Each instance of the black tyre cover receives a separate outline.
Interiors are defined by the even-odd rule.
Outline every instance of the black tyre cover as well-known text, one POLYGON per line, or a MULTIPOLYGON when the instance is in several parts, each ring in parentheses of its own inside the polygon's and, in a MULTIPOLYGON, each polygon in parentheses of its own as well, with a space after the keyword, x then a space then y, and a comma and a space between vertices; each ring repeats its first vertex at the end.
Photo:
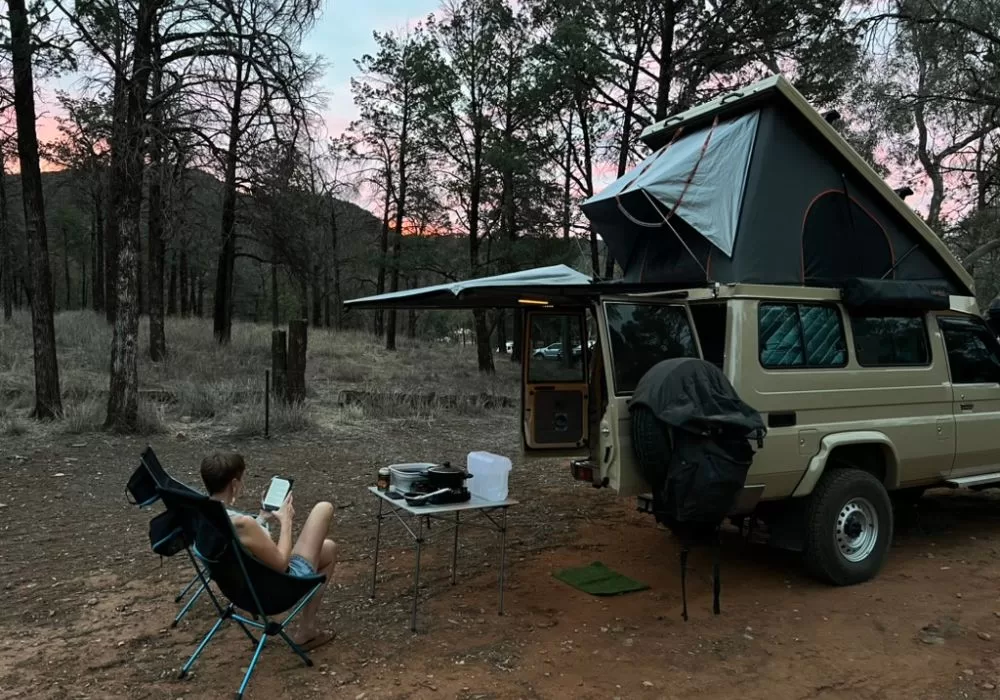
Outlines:
POLYGON ((658 420, 652 409, 644 405, 634 405, 631 411, 631 427, 633 450, 643 475, 655 494, 659 491, 665 481, 671 457, 671 450, 668 430, 664 423, 658 420))

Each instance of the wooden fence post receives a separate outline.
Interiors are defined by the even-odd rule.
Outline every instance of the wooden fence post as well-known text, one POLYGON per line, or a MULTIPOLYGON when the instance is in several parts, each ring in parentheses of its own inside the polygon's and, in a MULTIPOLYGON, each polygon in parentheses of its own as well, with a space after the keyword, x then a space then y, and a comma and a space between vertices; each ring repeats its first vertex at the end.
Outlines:
POLYGON ((287 399, 289 403, 299 402, 305 399, 306 393, 305 379, 307 342, 307 323, 305 319, 289 321, 287 367, 287 399))
POLYGON ((272 330, 272 367, 271 371, 272 381, 272 389, 275 396, 284 400, 287 382, 287 365, 286 332, 282 330, 272 330))

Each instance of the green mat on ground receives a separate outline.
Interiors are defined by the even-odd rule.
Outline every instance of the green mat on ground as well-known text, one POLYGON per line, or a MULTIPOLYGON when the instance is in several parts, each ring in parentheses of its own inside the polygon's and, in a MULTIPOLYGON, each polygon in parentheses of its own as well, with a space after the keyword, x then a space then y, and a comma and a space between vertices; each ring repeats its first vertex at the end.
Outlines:
POLYGON ((634 580, 610 569, 600 562, 594 562, 587 566, 578 568, 569 568, 552 574, 555 578, 577 589, 595 596, 610 596, 649 589, 648 585, 634 580))

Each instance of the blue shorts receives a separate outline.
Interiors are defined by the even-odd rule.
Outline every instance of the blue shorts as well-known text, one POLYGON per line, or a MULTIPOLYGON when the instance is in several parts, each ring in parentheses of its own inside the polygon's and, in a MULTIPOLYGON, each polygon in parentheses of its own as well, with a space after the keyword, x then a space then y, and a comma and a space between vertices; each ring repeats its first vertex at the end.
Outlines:
POLYGON ((310 562, 303 556, 296 554, 290 556, 287 573, 293 576, 300 577, 306 577, 314 575, 316 573, 310 562))

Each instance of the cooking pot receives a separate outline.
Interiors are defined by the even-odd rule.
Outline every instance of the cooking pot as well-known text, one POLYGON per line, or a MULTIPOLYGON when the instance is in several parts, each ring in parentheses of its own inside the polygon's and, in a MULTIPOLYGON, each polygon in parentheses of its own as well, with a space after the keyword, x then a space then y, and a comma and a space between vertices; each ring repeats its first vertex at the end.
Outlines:
POLYGON ((447 462, 440 465, 431 466, 426 469, 426 476, 430 490, 445 489, 460 489, 464 488, 465 480, 473 476, 464 469, 452 466, 447 462))
POLYGON ((390 465, 390 489, 402 494, 420 491, 420 487, 427 482, 427 469, 436 465, 429 463, 410 463, 390 465))

